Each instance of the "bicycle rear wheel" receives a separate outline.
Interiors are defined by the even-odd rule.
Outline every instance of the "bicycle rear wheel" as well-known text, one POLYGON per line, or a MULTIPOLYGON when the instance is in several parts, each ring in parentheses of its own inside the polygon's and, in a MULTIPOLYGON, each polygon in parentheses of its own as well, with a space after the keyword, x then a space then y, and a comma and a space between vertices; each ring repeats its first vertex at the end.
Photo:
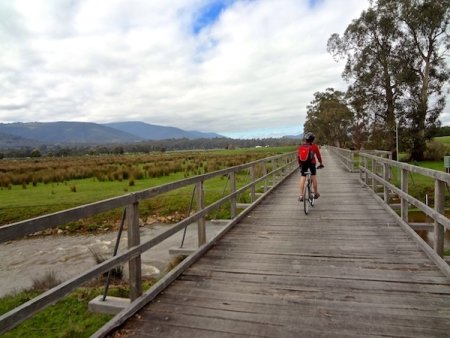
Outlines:
POLYGON ((314 206, 315 198, 314 199, 315 194, 310 188, 309 195, 309 200, 312 207, 314 206))
POLYGON ((304 210, 305 214, 308 214, 309 210, 309 205, 310 203, 309 198, 310 192, 310 188, 308 184, 306 184, 304 190, 303 194, 304 210))

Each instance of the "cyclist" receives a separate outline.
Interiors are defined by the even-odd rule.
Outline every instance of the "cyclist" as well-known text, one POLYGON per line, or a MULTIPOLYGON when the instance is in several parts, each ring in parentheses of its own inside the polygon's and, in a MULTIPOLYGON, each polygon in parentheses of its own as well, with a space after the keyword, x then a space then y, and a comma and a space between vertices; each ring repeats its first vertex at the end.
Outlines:
POLYGON ((311 178, 313 185, 313 189, 315 193, 314 198, 317 199, 320 195, 318 191, 318 183, 316 175, 316 158, 320 164, 317 168, 324 168, 321 155, 318 145, 314 143, 315 135, 311 132, 307 132, 304 137, 304 142, 299 148, 299 155, 302 148, 309 148, 310 153, 311 155, 308 160, 304 161, 300 160, 300 154, 298 157, 298 161, 301 172, 300 187, 300 194, 299 201, 303 201, 303 195, 304 187, 306 179, 306 173, 309 169, 311 173, 311 178))

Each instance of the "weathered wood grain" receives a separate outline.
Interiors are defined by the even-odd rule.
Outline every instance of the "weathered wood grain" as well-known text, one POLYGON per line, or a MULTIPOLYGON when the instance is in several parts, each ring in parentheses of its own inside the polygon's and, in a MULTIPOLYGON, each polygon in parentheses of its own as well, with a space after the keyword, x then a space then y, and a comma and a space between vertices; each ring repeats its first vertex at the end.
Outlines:
POLYGON ((118 330, 109 334, 113 337, 237 337, 241 336, 270 337, 368 337, 373 336, 406 337, 441 337, 450 335, 450 280, 421 249, 413 236, 402 229, 393 215, 389 214, 370 191, 359 183, 357 174, 350 174, 339 167, 337 161, 324 152, 326 168, 318 172, 320 197, 308 215, 304 214, 301 204, 297 202, 299 175, 295 174, 268 196, 250 213, 231 229, 173 283, 118 330))

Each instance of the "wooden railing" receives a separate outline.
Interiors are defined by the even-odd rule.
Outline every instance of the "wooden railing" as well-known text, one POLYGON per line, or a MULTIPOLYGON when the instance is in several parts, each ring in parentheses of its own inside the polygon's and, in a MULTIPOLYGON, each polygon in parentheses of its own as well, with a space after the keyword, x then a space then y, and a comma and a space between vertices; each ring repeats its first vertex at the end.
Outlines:
POLYGON ((370 154, 381 157, 392 159, 392 153, 388 151, 376 150, 359 150, 359 151, 340 148, 331 146, 327 146, 328 149, 337 156, 340 161, 348 171, 353 172, 359 172, 359 159, 358 154, 362 153, 365 154, 370 154))
POLYGON ((297 168, 296 152, 274 156, 210 173, 182 180, 82 206, 0 227, 0 243, 21 238, 45 229, 53 228, 107 211, 119 208, 126 208, 126 223, 128 234, 128 249, 124 252, 101 263, 78 276, 64 282, 18 307, 0 316, 0 335, 14 327, 37 312, 61 299, 76 288, 121 264, 129 262, 130 305, 126 313, 119 313, 115 319, 102 330, 98 331, 97 336, 102 336, 109 330, 108 326, 118 325, 152 299, 204 253, 236 223, 242 218, 272 190, 297 168), (196 212, 172 226, 168 230, 145 242, 140 244, 139 229, 139 203, 144 200, 188 186, 195 186, 196 194, 196 212), (143 294, 142 287, 141 264, 141 254, 183 229, 195 222, 198 226, 198 248, 181 263, 147 291, 143 294), (231 218, 221 231, 206 243, 205 216, 221 206, 226 202, 230 203, 230 212, 231 218), (227 175, 230 181, 230 193, 225 196, 206 206, 204 186, 205 181, 227 175), (236 182, 236 175, 244 171, 249 173, 250 183, 238 188, 236 182), (243 205, 238 203, 238 196, 249 192, 251 203, 243 205), (257 196, 256 190, 260 188, 264 191, 257 196))
POLYGON ((450 182, 450 174, 444 172, 433 170, 391 160, 368 154, 360 153, 361 163, 359 168, 360 172, 360 180, 365 186, 371 189, 377 199, 383 202, 389 212, 396 218, 398 222, 410 235, 414 237, 425 252, 438 266, 447 276, 450 276, 450 270, 448 264, 442 259, 444 248, 444 234, 445 230, 450 230, 450 222, 445 213, 445 197, 448 186, 450 182), (434 208, 412 196, 409 192, 409 178, 413 179, 413 174, 419 174, 431 180, 430 185, 434 185, 434 208), (409 217, 410 205, 423 212, 430 221, 430 223, 420 223, 410 222, 409 217), (424 229, 433 231, 434 235, 433 249, 414 231, 419 229, 424 229))

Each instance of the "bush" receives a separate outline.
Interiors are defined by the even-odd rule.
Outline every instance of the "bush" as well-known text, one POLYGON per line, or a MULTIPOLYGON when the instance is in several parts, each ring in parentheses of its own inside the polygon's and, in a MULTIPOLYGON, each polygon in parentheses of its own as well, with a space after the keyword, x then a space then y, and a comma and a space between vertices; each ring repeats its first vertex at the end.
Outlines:
POLYGON ((424 154, 425 160, 434 161, 438 161, 442 160, 445 155, 447 151, 447 147, 443 144, 439 142, 436 142, 432 141, 427 144, 427 148, 424 154))
POLYGON ((56 276, 56 272, 54 271, 48 271, 42 276, 38 278, 33 279, 33 281, 32 290, 37 291, 42 291, 40 292, 46 291, 60 284, 61 280, 56 276))

